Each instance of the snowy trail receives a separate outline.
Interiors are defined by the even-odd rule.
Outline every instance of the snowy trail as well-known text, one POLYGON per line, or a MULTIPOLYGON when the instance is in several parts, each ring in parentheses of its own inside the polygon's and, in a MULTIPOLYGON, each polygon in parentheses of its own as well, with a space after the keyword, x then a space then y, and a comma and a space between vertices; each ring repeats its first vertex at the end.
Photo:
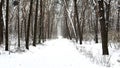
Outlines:
POLYGON ((93 68, 103 68, 99 66, 98 66, 94 64, 93 64, 86 59, 86 58, 81 55, 80 54, 76 49, 74 43, 73 43, 70 41, 66 39, 58 39, 56 40, 51 40, 44 43, 47 46, 40 47, 42 46, 34 47, 30 47, 30 51, 27 52, 22 54, 19 54, 15 53, 17 54, 4 55, 0 55, 0 67, 3 68, 90 68, 88 67, 93 68))

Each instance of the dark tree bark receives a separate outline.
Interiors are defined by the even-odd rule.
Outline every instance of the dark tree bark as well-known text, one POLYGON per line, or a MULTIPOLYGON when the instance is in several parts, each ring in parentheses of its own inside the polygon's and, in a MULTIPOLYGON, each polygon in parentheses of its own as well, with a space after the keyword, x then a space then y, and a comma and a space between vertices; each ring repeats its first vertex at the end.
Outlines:
POLYGON ((41 31, 41 36, 42 42, 45 42, 46 38, 46 35, 45 37, 46 33, 44 25, 45 27, 45 19, 44 21, 45 17, 45 0, 42 0, 42 13, 41 26, 42 30, 41 31))
POLYGON ((30 30, 30 21, 32 13, 32 10, 33 0, 30 0, 30 9, 28 21, 27 27, 27 31, 26 42, 26 49, 30 50, 29 49, 29 42, 30 30))
POLYGON ((105 19, 104 6, 104 2, 103 4, 104 0, 100 0, 99 2, 98 0, 99 6, 99 13, 100 19, 101 31, 102 45, 103 55, 109 55, 108 46, 108 30, 107 29, 109 28, 105 26, 107 26, 107 22, 106 24, 105 19))
POLYGON ((45 11, 44 13, 45 9, 44 7, 45 1, 44 0, 40 0, 40 25, 38 26, 40 26, 39 39, 39 43, 44 42, 46 38, 45 33, 46 35, 45 27, 44 29, 45 24, 44 21, 45 11))
POLYGON ((118 15, 116 28, 117 32, 120 32, 120 20, 119 22, 120 16, 120 11, 119 9, 118 15))
POLYGON ((8 28, 9 16, 9 0, 6 0, 6 27, 5 40, 5 51, 8 51, 9 50, 8 45, 9 40, 8 35, 8 28))
MULTIPOLYGON (((120 32, 120 6, 118 8, 118 15, 116 28, 117 32, 120 32)), ((120 0, 119 2, 118 0, 118 5, 120 5, 120 0)))
POLYGON ((34 37, 33 42, 33 46, 36 46, 36 42, 37 30, 37 26, 38 14, 38 4, 39 2, 38 1, 40 0, 36 0, 36 8, 35 17, 34 30, 34 37))
POLYGON ((3 0, 1 0, 0 5, 0 44, 4 43, 3 42, 3 29, 4 25, 3 20, 3 13, 2 15, 3 11, 2 13, 3 0))
MULTIPOLYGON (((82 9, 82 14, 83 18, 82 16, 82 22, 80 28, 81 29, 80 32, 81 30, 80 35, 80 40, 81 38, 80 43, 81 45, 83 40, 83 35, 85 23, 85 10, 87 9, 82 9)), ((92 16, 92 15, 91 14, 91 16, 92 16)), ((91 18, 92 20, 92 17, 91 18)))
POLYGON ((94 29, 95 31, 95 43, 98 43, 98 6, 96 4, 95 9, 96 21, 94 27, 95 25, 94 29))
POLYGON ((48 36, 47 34, 49 40, 50 38, 50 11, 48 9, 48 36))
POLYGON ((111 0, 109 0, 109 3, 105 2, 106 8, 106 23, 107 31, 108 33, 108 29, 110 26, 110 19, 109 21, 110 13, 110 6, 111 0))
POLYGON ((39 43, 41 43, 42 37, 42 22, 43 24, 42 20, 43 14, 42 15, 43 11, 43 7, 42 0, 40 0, 40 17, 39 30, 39 43))
POLYGON ((19 15, 19 4, 18 6, 18 46, 20 49, 20 26, 19 28, 20 24, 19 15))
POLYGON ((77 23, 78 31, 79 39, 81 45, 82 43, 82 35, 80 27, 79 17, 78 14, 79 16, 78 11, 77 4, 77 0, 74 0, 74 3, 75 15, 76 18, 75 19, 77 23))

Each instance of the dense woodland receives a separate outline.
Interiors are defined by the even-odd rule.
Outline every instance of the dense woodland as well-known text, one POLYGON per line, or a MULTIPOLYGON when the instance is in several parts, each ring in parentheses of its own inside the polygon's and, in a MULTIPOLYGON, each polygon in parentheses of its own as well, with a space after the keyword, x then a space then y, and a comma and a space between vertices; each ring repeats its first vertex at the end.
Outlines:
POLYGON ((36 44, 40 44, 44 42, 49 39, 53 39, 58 37, 60 35, 71 40, 75 40, 78 43, 82 44, 83 40, 84 41, 94 40, 97 44, 98 43, 102 42, 102 45, 103 55, 109 55, 109 53, 108 49, 109 43, 120 43, 120 0, 0 0, 0 46, 5 46, 5 51, 9 51, 10 49, 9 47, 14 44, 17 45, 18 49, 20 49, 23 44, 25 48, 28 49, 29 49, 29 45, 37 46, 36 45, 36 44), (13 43, 11 42, 16 41, 13 43))

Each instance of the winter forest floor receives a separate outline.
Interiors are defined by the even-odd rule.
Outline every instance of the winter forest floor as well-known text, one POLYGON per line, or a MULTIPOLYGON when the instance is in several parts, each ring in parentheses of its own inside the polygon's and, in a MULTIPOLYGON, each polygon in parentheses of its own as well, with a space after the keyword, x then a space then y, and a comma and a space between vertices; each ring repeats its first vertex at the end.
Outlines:
POLYGON ((102 56, 100 52, 101 52, 101 48, 100 44, 91 44, 85 43, 82 45, 80 45, 74 42, 67 39, 61 38, 57 39, 49 40, 42 44, 41 45, 37 45, 37 47, 30 46, 30 50, 25 50, 25 52, 10 53, 4 52, 1 51, 0 60, 0 68, 119 68, 120 66, 119 60, 120 58, 120 51, 118 50, 114 51, 113 49, 112 51, 110 55, 111 56, 102 56), (93 47, 92 45, 97 45, 93 47))

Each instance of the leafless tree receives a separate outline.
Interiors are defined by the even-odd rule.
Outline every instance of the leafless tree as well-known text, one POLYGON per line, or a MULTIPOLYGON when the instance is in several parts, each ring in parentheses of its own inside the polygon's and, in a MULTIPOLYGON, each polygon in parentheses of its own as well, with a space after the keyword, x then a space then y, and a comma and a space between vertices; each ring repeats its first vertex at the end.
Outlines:
POLYGON ((3 5, 3 0, 1 0, 0 5, 0 44, 4 43, 3 42, 3 29, 4 25, 3 20, 3 13, 2 9, 3 5))
POLYGON ((100 19, 101 31, 102 45, 103 55, 109 55, 108 48, 108 23, 105 22, 105 18, 104 7, 104 0, 100 0, 99 2, 98 0, 99 6, 99 14, 100 18, 99 16, 100 19))
POLYGON ((29 16, 28 21, 27 30, 26 43, 26 49, 29 49, 29 42, 30 30, 30 26, 31 22, 30 24, 31 20, 30 22, 31 18, 32 10, 33 0, 30 0, 30 5, 29 16))

